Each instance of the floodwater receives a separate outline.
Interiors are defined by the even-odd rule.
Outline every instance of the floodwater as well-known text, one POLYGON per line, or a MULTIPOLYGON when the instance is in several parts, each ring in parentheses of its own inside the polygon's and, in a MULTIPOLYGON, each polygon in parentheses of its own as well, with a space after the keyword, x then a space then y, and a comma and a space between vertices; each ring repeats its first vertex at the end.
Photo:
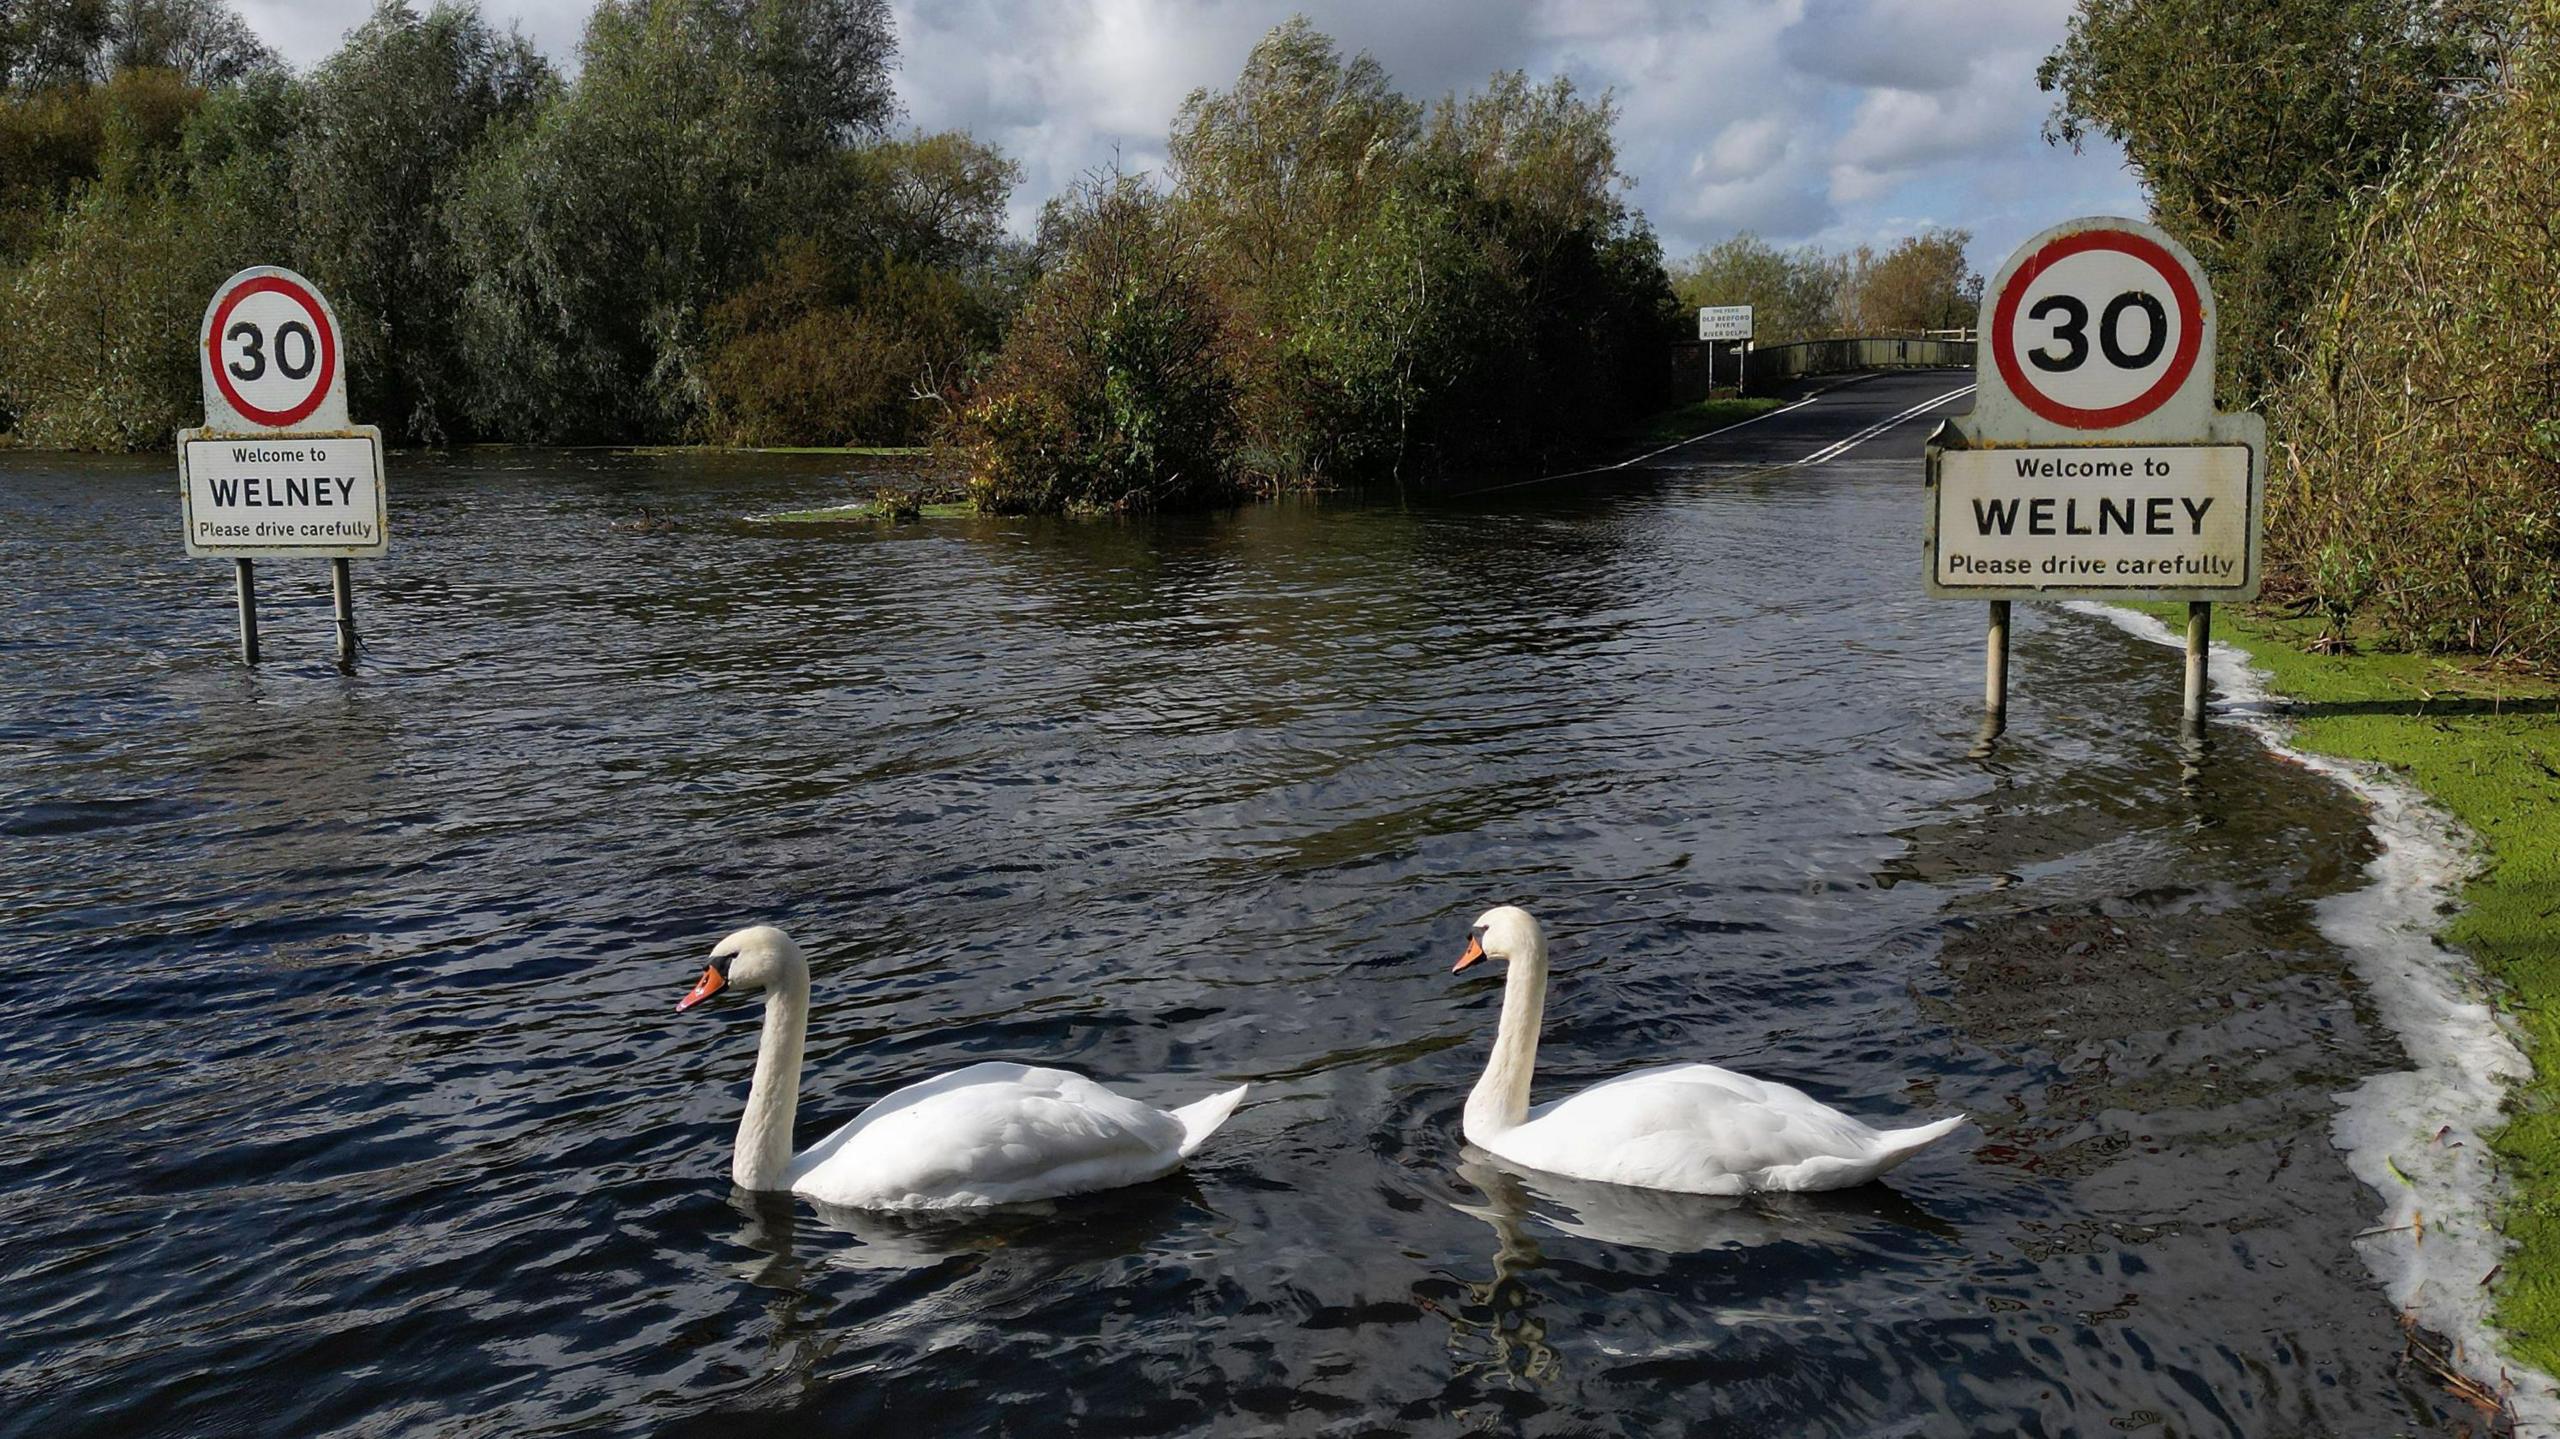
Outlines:
POLYGON ((2090 618, 2021 607, 2011 734, 1976 757, 1980 608, 1918 596, 1917 419, 1817 467, 1751 470, 1948 390, 1945 377, 1901 377, 1579 492, 1542 485, 1426 505, 1326 503, 1148 523, 935 522, 869 531, 746 526, 735 517, 847 491, 840 460, 488 452, 394 462, 394 558, 359 566, 360 667, 333 669, 323 564, 264 565, 266 665, 235 660, 227 566, 180 557, 171 464, 0 454, 0 1204, 0 1429, 48 1435, 730 1433, 749 1418, 840 1434, 2459 1434, 2482 1425, 2423 1373, 2349 1243, 2378 1207, 2328 1144, 2334 1094, 2401 1059, 2311 907, 2355 883, 2371 846, 2354 803, 2236 733, 2181 747, 2175 657, 2090 618), (1059 1062, 1167 1104, 1250 1080, 1248 1104, 1177 1179, 974 1222, 894 1222, 733 1193, 725 1172, 761 1008, 673 1009, 718 937, 759 920, 791 929, 816 965, 802 1142, 896 1085, 985 1057, 1059 1062), (1788 1081, 1878 1120, 1968 1111, 1980 1127, 1860 1192, 1741 1202, 1605 1190, 1505 1172, 1456 1133, 1494 1023, 1499 977, 1447 973, 1471 917, 1500 900, 1531 905, 1558 949, 1539 1094, 1649 1063, 1700 1058, 1788 1081))

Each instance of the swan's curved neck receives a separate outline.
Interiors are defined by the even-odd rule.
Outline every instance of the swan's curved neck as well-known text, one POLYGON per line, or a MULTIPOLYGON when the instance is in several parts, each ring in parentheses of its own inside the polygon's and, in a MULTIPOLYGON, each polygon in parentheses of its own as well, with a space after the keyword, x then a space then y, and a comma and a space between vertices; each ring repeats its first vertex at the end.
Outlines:
POLYGON ((1543 936, 1536 936, 1522 954, 1510 958, 1498 1031, 1487 1067, 1467 1100, 1462 1127, 1467 1138, 1482 1145, 1492 1135, 1519 1126, 1526 1116, 1547 988, 1548 968, 1543 936))
POLYGON ((752 1191, 786 1189, 809 1003, 806 974, 785 976, 784 981, 768 990, 757 1063, 737 1135, 731 1176, 738 1187, 752 1191))

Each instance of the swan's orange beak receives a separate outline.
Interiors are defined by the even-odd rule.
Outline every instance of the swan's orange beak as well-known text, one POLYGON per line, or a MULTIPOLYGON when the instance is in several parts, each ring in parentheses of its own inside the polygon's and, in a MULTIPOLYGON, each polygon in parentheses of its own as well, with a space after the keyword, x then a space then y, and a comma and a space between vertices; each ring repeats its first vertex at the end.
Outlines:
POLYGON ((698 982, 677 1007, 680 1012, 689 1009, 714 995, 726 985, 726 979, 717 965, 708 966, 698 982))
POLYGON ((1453 967, 1452 973, 1462 972, 1472 965, 1486 957, 1481 944, 1481 937, 1471 935, 1466 948, 1453 967))

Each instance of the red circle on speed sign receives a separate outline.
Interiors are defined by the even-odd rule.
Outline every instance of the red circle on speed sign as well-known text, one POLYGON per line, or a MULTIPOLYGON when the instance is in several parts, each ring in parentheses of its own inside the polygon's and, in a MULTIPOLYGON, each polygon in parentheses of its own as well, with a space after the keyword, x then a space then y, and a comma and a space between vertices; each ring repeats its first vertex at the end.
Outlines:
POLYGON ((248 281, 226 292, 212 317, 205 340, 212 376, 225 399, 247 420, 276 427, 291 426, 310 416, 330 393, 337 362, 337 340, 327 314, 315 293, 289 279, 269 274, 248 281), (307 323, 290 317, 271 325, 233 317, 246 301, 269 295, 307 316, 307 323), (300 335, 303 353, 298 361, 292 357, 296 332, 300 335), (256 387, 258 399, 251 399, 244 386, 256 387), (236 351, 226 360, 226 341, 236 351))
POLYGON ((2158 410, 2188 381, 2200 353, 2204 329, 2201 296, 2185 266, 2165 247, 2141 234, 2100 228, 2062 236, 2039 248, 2009 276, 1995 307, 1989 339, 2000 376, 2011 393, 2033 413, 2050 422, 2077 429, 2110 429, 2130 424, 2158 410), (2118 278, 2100 287, 2117 293, 2086 295, 2047 287, 2029 317, 2051 323, 2060 353, 2041 343, 2021 358, 2016 333, 2019 308, 2039 282, 2080 256, 2109 260, 2118 278), (2144 355, 2131 354, 2120 341, 2120 315, 2145 313, 2144 355), (2172 321, 2152 293, 2165 290, 2176 307, 2174 344, 2167 344, 2172 321), (2110 362, 2120 396, 2106 393, 2109 378, 2098 360, 2110 362), (2131 286, 2122 288, 2126 260, 2139 269, 2131 286), (2057 378, 2042 383, 2024 361, 2057 378), (2094 313, 2099 338, 2093 347, 2088 335, 2094 313), (2101 375, 2095 382, 2073 373, 2095 370, 2101 375), (2166 348, 2165 365, 2148 358, 2166 348))

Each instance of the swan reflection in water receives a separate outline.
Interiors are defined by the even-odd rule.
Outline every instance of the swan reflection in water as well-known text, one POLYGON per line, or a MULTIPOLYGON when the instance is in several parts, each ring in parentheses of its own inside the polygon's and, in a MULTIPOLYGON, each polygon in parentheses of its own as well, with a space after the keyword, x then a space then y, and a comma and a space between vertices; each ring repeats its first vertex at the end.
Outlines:
POLYGON ((743 1266, 739 1276, 760 1287, 804 1292, 820 1271, 914 1271, 960 1260, 1022 1259, 1046 1273, 1135 1255, 1175 1228, 1220 1220, 1192 1182, 1179 1175, 1102 1194, 1011 1205, 937 1211, 876 1211, 825 1204, 792 1194, 731 1189, 730 1202, 743 1221, 735 1240, 762 1257, 743 1266))
POLYGON ((908 1321, 940 1326, 952 1311, 1000 1311, 1021 1295, 1056 1291, 1179 1232, 1222 1228, 1227 1221, 1179 1174, 1162 1180, 1088 1196, 1001 1207, 917 1213, 871 1211, 820 1204, 792 1194, 732 1188, 728 1201, 741 1222, 732 1237, 755 1256, 732 1269, 748 1285, 767 1293, 762 1307, 772 1327, 763 1342, 778 1383, 811 1386, 833 1353, 846 1342, 890 1342, 908 1321), (894 1299, 886 1310, 848 1299, 848 1284, 876 1297, 894 1291, 880 1282, 949 1265, 913 1302, 894 1299))
MULTIPOLYGON (((1451 1202, 1452 1208, 1490 1225, 1496 1237, 1489 1280, 1465 1283, 1463 1309, 1442 1312, 1453 1327, 1451 1345, 1461 1351, 1483 1345, 1485 1366, 1533 1383, 1552 1379, 1562 1371, 1529 1276, 1542 1269, 1555 1270, 1559 1289, 1576 1284, 1616 1292, 1662 1287, 1658 1269, 1551 1262, 1540 1239, 1588 1242, 1675 1256, 1732 1254, 1782 1245, 1822 1249, 1827 1269, 1845 1254, 1864 1254, 1882 1263, 1908 1253, 1914 1240, 1953 1241, 1959 1230, 1884 1184, 1824 1193, 1712 1196, 1621 1186, 1515 1168, 1470 1143, 1461 1156, 1456 1175, 1485 1198, 1482 1204, 1451 1202)), ((1726 1305, 1717 1309, 1718 1320, 1734 1323, 1793 1320, 1797 1314, 1726 1305)))

